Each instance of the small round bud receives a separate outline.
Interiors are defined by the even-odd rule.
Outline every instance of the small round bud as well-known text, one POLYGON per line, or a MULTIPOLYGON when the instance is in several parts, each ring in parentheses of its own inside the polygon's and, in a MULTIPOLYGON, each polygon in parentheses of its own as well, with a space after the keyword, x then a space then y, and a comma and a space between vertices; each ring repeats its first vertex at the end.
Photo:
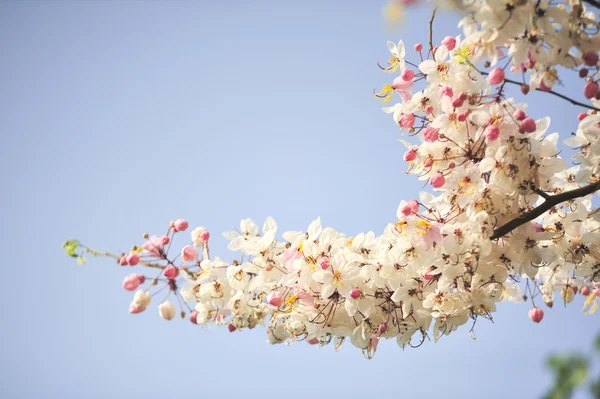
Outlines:
POLYGON ((490 125, 485 128, 484 133, 485 136, 488 141, 494 141, 498 139, 500 132, 499 128, 498 127, 493 125, 490 125))
POLYGON ((156 286, 158 284, 158 280, 156 278, 152 280, 151 284, 152 286, 156 286))
POLYGON ((513 114, 513 118, 518 121, 521 121, 525 119, 526 117, 526 115, 524 111, 522 110, 515 110, 513 114))
POLYGON ((521 121, 520 126, 521 131, 528 133, 532 133, 536 131, 537 125, 536 127, 536 123, 532 118, 528 117, 521 121))
POLYGON ((237 330, 236 329, 236 328, 234 324, 233 323, 229 323, 228 326, 228 331, 231 333, 237 330))
POLYGON ((272 265, 274 264, 268 263, 267 264, 265 267, 265 270, 268 272, 272 271, 274 266, 272 265))
POLYGON ((320 342, 319 338, 313 337, 315 338, 313 338, 309 340, 307 340, 307 343, 311 345, 314 345, 319 343, 320 342))
POLYGON ((442 188, 445 183, 445 179, 444 175, 440 172, 438 172, 438 173, 431 177, 430 180, 430 185, 435 188, 442 188))
POLYGON ((543 310, 537 307, 534 307, 529 310, 528 314, 530 319, 536 323, 539 323, 543 318, 544 314, 543 310))
POLYGON ((598 53, 592 51, 588 51, 584 53, 583 52, 582 59, 586 66, 596 66, 598 62, 599 58, 598 53))
POLYGON ((413 70, 409 68, 407 68, 402 72, 401 77, 404 81, 412 81, 415 76, 415 74, 413 70))
POLYGON ((127 266, 128 264, 127 259, 127 255, 122 255, 119 260, 119 265, 123 266, 127 266))
POLYGON ((191 323, 196 324, 197 324, 197 319, 199 312, 195 310, 189 314, 189 319, 191 323))
POLYGON ((192 262, 197 260, 198 258, 198 250, 195 246, 191 245, 187 245, 182 249, 181 254, 181 258, 183 262, 192 262))
POLYGON ((145 282, 145 276, 141 275, 137 275, 139 283, 140 284, 144 284, 145 282))
POLYGON ((173 225, 174 229, 174 231, 178 232, 181 231, 185 231, 188 227, 189 225, 187 221, 183 219, 179 219, 175 221, 173 225))
POLYGON ((581 121, 587 117, 589 115, 585 112, 580 112, 578 115, 578 120, 581 121))
POLYGON ((455 47, 457 42, 455 37, 447 36, 442 40, 442 44, 449 50, 451 51, 454 50, 455 47))
POLYGON ((149 234, 148 233, 144 233, 143 236, 144 239, 148 239, 149 238, 149 234))
POLYGON ((418 43, 414 45, 414 50, 418 52, 422 51, 423 47, 421 43, 418 43))
POLYGON ((159 314, 163 319, 167 320, 171 320, 175 317, 176 313, 176 308, 167 300, 159 305, 159 314))
POLYGON ((408 162, 413 161, 415 160, 417 156, 417 152, 413 149, 410 149, 404 153, 404 160, 408 162))
POLYGON ((589 81, 584 87, 584 96, 588 99, 596 98, 595 97, 599 90, 599 88, 598 84, 592 81, 589 81))
POLYGON ((170 238, 169 237, 165 235, 160 238, 162 245, 168 245, 170 241, 170 238))
POLYGON ((127 259, 127 264, 131 266, 134 266, 138 264, 140 259, 139 255, 135 253, 127 255, 126 261, 127 259))
POLYGON ((353 299, 358 299, 360 296, 361 295, 361 291, 357 288, 353 288, 350 292, 350 297, 353 299))
POLYGON ((172 279, 170 280, 177 278, 179 274, 179 269, 176 267, 172 265, 169 265, 163 269, 163 275, 169 279, 172 279))
POLYGON ((521 93, 525 95, 527 95, 529 92, 530 91, 530 87, 527 85, 524 84, 520 86, 521 93))
POLYGON ((589 287, 587 286, 583 286, 585 287, 582 287, 581 291, 581 295, 586 296, 590 295, 591 291, 589 287))
POLYGON ((588 73, 589 72, 587 68, 583 68, 579 70, 578 74, 580 78, 583 78, 587 77, 588 73))
POLYGON ((505 74, 503 70, 501 68, 495 67, 497 68, 492 69, 489 74, 488 77, 488 83, 491 85, 495 85, 499 84, 503 82, 505 78, 505 74))

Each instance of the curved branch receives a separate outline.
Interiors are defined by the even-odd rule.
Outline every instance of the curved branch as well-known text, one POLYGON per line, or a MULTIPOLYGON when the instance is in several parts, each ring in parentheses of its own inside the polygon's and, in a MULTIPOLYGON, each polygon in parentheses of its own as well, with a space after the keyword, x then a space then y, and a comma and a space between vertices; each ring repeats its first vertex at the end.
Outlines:
POLYGON ((494 234, 489 238, 493 240, 500 238, 504 236, 518 227, 540 216, 558 204, 577 198, 586 196, 600 190, 600 179, 599 181, 580 188, 568 191, 555 195, 550 196, 538 207, 508 222, 494 230, 494 234))

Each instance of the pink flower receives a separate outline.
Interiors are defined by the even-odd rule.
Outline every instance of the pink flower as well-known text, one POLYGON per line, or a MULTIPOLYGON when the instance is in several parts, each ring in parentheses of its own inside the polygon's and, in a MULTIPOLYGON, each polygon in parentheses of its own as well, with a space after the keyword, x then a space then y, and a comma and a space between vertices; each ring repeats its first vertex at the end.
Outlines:
POLYGON ((133 291, 137 289, 140 284, 140 280, 138 275, 136 274, 131 274, 126 277, 125 278, 122 285, 124 289, 125 289, 129 291, 133 291))
POLYGON ((153 256, 163 258, 163 252, 164 246, 162 238, 155 236, 153 236, 143 244, 142 247, 146 252, 149 256, 153 256))
POLYGON ((434 274, 430 273, 432 272, 428 270, 424 275, 424 279, 429 281, 430 280, 434 278, 434 274))
POLYGON ((169 237, 165 235, 165 236, 160 237, 160 240, 163 246, 166 245, 168 245, 170 241, 170 238, 169 237))
POLYGON ((369 345, 372 351, 375 352, 378 346, 379 338, 375 334, 371 334, 370 338, 369 345))
POLYGON ((387 324, 383 323, 381 323, 378 327, 378 331, 380 335, 384 335, 387 330, 387 324))
POLYGON ((439 96, 441 97, 445 96, 452 97, 454 94, 452 88, 446 86, 444 87, 440 87, 439 92, 439 96))
POLYGON ((195 310, 189 314, 189 319, 191 323, 196 324, 197 324, 197 319, 199 312, 195 310))
POLYGON ((311 345, 314 345, 319 343, 320 342, 319 338, 315 337, 309 340, 307 340, 307 343, 311 345))
POLYGON ((352 299, 358 299, 360 297, 361 293, 361 291, 357 288, 353 288, 350 292, 350 294, 349 294, 352 299))
POLYGON ((586 296, 590 295, 591 291, 589 287, 587 286, 583 286, 585 287, 582 287, 581 291, 581 295, 586 296))
POLYGON ((319 259, 318 264, 321 269, 325 270, 329 268, 331 264, 329 257, 325 256, 324 256, 319 259))
POLYGON ((464 102, 467 98, 467 95, 463 92, 462 92, 454 98, 452 102, 452 106, 455 108, 461 107, 464 103, 464 102))
POLYGON ((133 314, 137 314, 142 312, 145 311, 146 307, 142 307, 134 303, 131 303, 129 309, 129 313, 133 314))
POLYGON ((442 40, 442 44, 449 50, 451 51, 455 49, 456 43, 457 42, 455 37, 447 36, 442 40))
POLYGON ((412 80, 407 81, 403 80, 402 76, 397 76, 392 83, 392 88, 399 94, 403 101, 407 102, 411 100, 412 96, 412 92, 410 91, 414 84, 412 80))
POLYGON ((484 130, 484 134, 487 140, 490 141, 494 141, 498 139, 500 132, 499 128, 496 126, 492 125, 488 125, 484 130))
POLYGON ((513 118, 518 121, 521 121, 525 119, 526 117, 526 115, 524 111, 522 110, 515 110, 513 114, 513 118))
POLYGON ((127 264, 131 266, 134 266, 138 264, 140 259, 139 255, 135 253, 127 255, 126 261, 127 259, 127 264))
POLYGON ((231 333, 235 331, 236 331, 236 326, 231 323, 229 323, 228 326, 228 331, 231 333))
POLYGON ((206 231, 201 232, 199 236, 202 241, 206 242, 209 240, 210 236, 210 235, 209 231, 205 230, 206 231))
POLYGON ((582 58, 584 63, 588 66, 596 66, 598 62, 599 58, 598 54, 596 52, 590 51, 586 51, 588 52, 583 53, 582 58))
POLYGON ((181 253, 182 261, 185 262, 189 262, 196 261, 198 257, 198 252, 197 248, 191 245, 188 245, 183 248, 181 253))
POLYGON ((410 149, 404 153, 404 160, 408 162, 413 161, 416 159, 417 154, 415 150, 414 149, 410 149))
POLYGON ((272 306, 277 308, 281 306, 284 302, 284 298, 279 291, 275 291, 268 294, 267 299, 267 303, 272 306))
POLYGON ((598 84, 592 81, 589 81, 584 87, 584 95, 587 99, 591 99, 595 97, 597 92, 599 91, 599 87, 598 84))
POLYGON ((424 247, 429 250, 429 249, 433 248, 435 242, 438 244, 442 242, 442 235, 440 225, 439 223, 424 221, 426 220, 421 220, 416 223, 416 228, 415 233, 421 237, 421 241, 424 247))
POLYGON ((428 127, 423 130, 423 134, 425 141, 430 142, 434 142, 438 139, 439 135, 439 130, 435 128, 429 127, 428 127))
POLYGON ((163 269, 163 275, 169 279, 174 279, 178 277, 179 273, 179 269, 171 264, 163 269))
POLYGON ((401 76, 404 81, 412 81, 415 75, 414 71, 412 69, 408 68, 404 70, 400 76, 401 76))
POLYGON ((399 119, 399 125, 403 128, 412 128, 415 122, 415 118, 414 114, 410 113, 411 114, 402 114, 400 118, 399 119))
POLYGON ((414 45, 414 50, 418 52, 422 51, 423 47, 421 43, 418 43, 414 45))
POLYGON ((537 307, 534 307, 529 310, 528 314, 530 319, 536 323, 539 323, 543 318, 544 314, 543 310, 537 307))
POLYGON ((488 79, 488 83, 491 85, 495 85, 499 84, 503 82, 505 78, 505 74, 503 70, 497 67, 493 69, 489 72, 488 79))
POLYGON ((430 185, 435 188, 442 188, 445 183, 445 179, 444 175, 440 172, 438 172, 438 173, 431 177, 430 180, 430 185))
POLYGON ((539 86, 540 90, 547 92, 551 90, 551 87, 546 84, 544 80, 542 80, 539 86))
POLYGON ((419 205, 418 201, 414 200, 411 200, 406 203, 406 205, 401 209, 401 213, 405 216, 409 216, 417 214, 419 209, 419 205))
POLYGON ((288 248, 282 255, 282 260, 281 258, 282 263, 286 265, 287 267, 291 266, 294 261, 303 258, 302 253, 298 252, 298 248, 288 248))
POLYGON ((520 124, 520 129, 525 132, 528 133, 532 133, 536 131, 536 123, 532 118, 528 117, 527 116, 520 124))
POLYGON ((580 112, 578 115, 578 120, 581 121, 587 117, 589 115, 585 112, 580 112))
POLYGON ((183 219, 179 219, 174 222, 174 230, 175 232, 184 231, 188 228, 189 225, 187 221, 183 219))

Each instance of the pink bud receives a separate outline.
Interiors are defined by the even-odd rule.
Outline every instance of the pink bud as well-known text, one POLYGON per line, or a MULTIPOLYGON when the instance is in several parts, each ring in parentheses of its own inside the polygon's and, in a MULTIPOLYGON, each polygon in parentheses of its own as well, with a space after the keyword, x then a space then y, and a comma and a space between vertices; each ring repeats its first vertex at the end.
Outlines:
POLYGON ((123 288, 129 291, 133 291, 137 289, 140 283, 139 279, 137 274, 131 274, 126 277, 125 278, 122 284, 123 288))
POLYGON ((595 296, 600 298, 600 288, 595 288, 592 292, 595 296))
POLYGON ((439 135, 439 130, 435 128, 429 127, 428 127, 423 130, 423 134, 425 141, 430 142, 434 142, 438 139, 439 135))
POLYGON ((499 128, 496 126, 492 125, 488 125, 484 130, 484 134, 487 140, 490 141, 494 141, 498 139, 500 132, 499 128))
POLYGON ((361 291, 357 288, 353 288, 350 292, 350 297, 353 299, 358 299, 360 296, 361 295, 361 291))
POLYGON ((589 287, 587 286, 583 286, 585 287, 582 287, 581 291, 581 295, 586 296, 590 295, 591 291, 589 287))
POLYGON ((537 307, 534 307, 530 309, 528 313, 529 317, 533 322, 538 323, 543 319, 544 314, 543 310, 537 307))
POLYGON ((543 91, 548 92, 551 90, 551 87, 545 84, 544 80, 543 80, 540 82, 539 89, 543 91))
POLYGON ((231 323, 229 323, 228 326, 228 331, 231 333, 235 331, 236 331, 236 326, 231 323))
POLYGON ((520 124, 520 129, 525 132, 528 133, 532 133, 536 131, 536 122, 530 117, 526 117, 520 124))
POLYGON ((432 53, 435 55, 439 47, 440 46, 434 46, 432 49, 432 53))
POLYGON ((414 50, 418 52, 422 51, 423 47, 421 43, 418 43, 414 45, 414 50))
POLYGON ((451 51, 454 50, 454 49, 456 45, 456 39, 455 37, 447 36, 442 40, 442 44, 447 47, 447 49, 451 51))
POLYGON ((182 250, 181 254, 182 260, 183 262, 187 262, 196 261, 198 257, 198 252, 197 248, 191 245, 186 245, 182 250))
POLYGON ((379 337, 378 337, 374 334, 373 333, 370 337, 370 344, 371 350, 376 351, 377 347, 378 347, 379 337))
POLYGON ((576 295, 578 291, 578 287, 576 286, 571 286, 571 290, 572 289, 574 295, 576 295))
POLYGON ((321 269, 325 270, 329 268, 331 263, 329 257, 324 256, 319 259, 318 264, 319 265, 321 269))
POLYGON ((380 335, 384 335, 387 330, 387 324, 383 323, 381 323, 378 328, 378 331, 380 335))
POLYGON ((174 279, 178 277, 179 273, 179 269, 171 264, 163 269, 163 275, 169 279, 174 279))
POLYGON ((589 115, 585 112, 580 112, 578 115, 578 120, 581 121, 587 117, 589 115))
POLYGON ((419 209, 419 205, 418 201, 414 200, 410 200, 402 209, 401 212, 404 216, 408 216, 417 214, 419 209))
POLYGON ((530 91, 530 87, 527 85, 524 84, 520 86, 520 91, 523 93, 521 94, 527 95, 529 92, 530 91))
POLYGON ((461 107, 466 99, 467 99, 467 95, 463 92, 462 92, 454 98, 452 102, 452 105, 454 108, 461 107))
POLYGON ((404 160, 408 162, 410 161, 414 161, 416 158, 417 154, 415 150, 413 149, 409 150, 404 153, 404 160))
POLYGON ((534 232, 544 232, 544 228, 542 224, 536 223, 531 223, 531 227, 533 228, 534 232))
POLYGON ((513 114, 513 118, 518 121, 521 121, 526 118, 526 115, 524 111, 522 110, 515 110, 513 114))
POLYGON ((145 280, 145 276, 141 275, 137 275, 139 282, 139 284, 144 284, 145 280))
POLYGON ((170 241, 169 237, 165 235, 165 236, 160 237, 161 242, 163 246, 168 245, 170 241))
POLYGON ((133 314, 137 314, 142 312, 145 311, 146 308, 145 307, 141 307, 135 304, 136 303, 131 303, 129 309, 129 313, 133 314))
POLYGON ((189 319, 191 323, 196 324, 197 324, 197 319, 199 312, 195 310, 189 314, 189 319))
POLYGON ((582 58, 584 63, 588 66, 596 66, 598 62, 599 58, 598 54, 596 52, 590 51, 586 51, 588 52, 583 53, 582 58))
POLYGON ((493 69, 492 69, 488 76, 488 83, 491 85, 495 85, 499 84, 503 82, 505 78, 505 74, 503 70, 497 67, 493 69))
POLYGON ((435 108, 431 105, 427 105, 425 108, 426 113, 430 114, 433 113, 434 109, 435 108))
POLYGON ((584 87, 584 95, 587 99, 591 99, 595 97, 597 92, 599 91, 599 87, 598 84, 592 81, 589 81, 584 87))
POLYGON ((442 188, 445 183, 445 179, 444 175, 440 172, 438 172, 438 173, 431 177, 430 180, 430 185, 435 188, 442 188))
POLYGON ((454 161, 452 161, 448 164, 448 168, 450 169, 454 169, 456 165, 454 161))
POLYGON ((427 158, 424 162, 424 167, 428 168, 432 166, 434 162, 432 158, 427 158))
POLYGON ((446 86, 444 87, 440 87, 439 92, 439 96, 441 97, 445 96, 452 97, 454 94, 452 88, 446 86))
POLYGON ((412 128, 415 122, 415 118, 414 114, 410 113, 411 114, 402 114, 398 122, 401 127, 406 128, 412 128))
POLYGON ((123 266, 127 266, 128 264, 127 259, 127 255, 122 255, 120 259, 119 260, 119 265, 123 266))
POLYGON ((185 231, 188 227, 188 223, 186 220, 182 219, 179 219, 174 222, 174 231, 178 232, 181 231, 185 231))
POLYGON ((317 338, 315 337, 309 340, 307 340, 307 343, 311 345, 314 345, 319 343, 321 341, 317 338))
POLYGON ((404 81, 410 81, 414 78, 415 74, 413 70, 409 68, 407 68, 402 72, 401 77, 404 81))
POLYGON ((284 298, 281 294, 281 293, 280 293, 276 291, 272 292, 267 296, 267 300, 268 304, 274 307, 280 307, 283 303, 284 302, 284 298))
POLYGON ((463 113, 465 112, 458 114, 457 118, 459 122, 463 122, 465 121, 467 117, 467 113, 463 113))
POLYGON ((137 265, 140 259, 139 255, 135 253, 131 254, 129 254, 126 259, 128 265, 133 266, 137 265))
POLYGON ((202 241, 206 242, 210 239, 210 235, 209 231, 205 230, 206 231, 201 232, 199 236, 202 241))
POLYGON ((272 269, 273 271, 273 264, 271 263, 267 263, 267 265, 265 267, 265 271, 270 272, 272 269))

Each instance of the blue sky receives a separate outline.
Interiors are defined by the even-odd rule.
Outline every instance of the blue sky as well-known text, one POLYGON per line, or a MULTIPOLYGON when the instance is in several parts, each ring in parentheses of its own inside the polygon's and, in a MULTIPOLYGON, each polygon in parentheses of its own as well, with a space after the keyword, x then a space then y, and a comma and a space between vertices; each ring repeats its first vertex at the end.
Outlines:
MULTIPOLYGON (((384 31, 379 15, 384 1, 313 1, 263 2, 9 1, 0 2, 1 89, 0 94, 0 172, 5 192, 0 199, 5 248, 2 328, 0 332, 0 398, 143 398, 188 396, 199 397, 271 397, 285 392, 287 398, 338 393, 348 398, 385 394, 419 397, 473 398, 538 397, 551 381, 541 361, 551 351, 587 350, 598 330, 597 316, 584 316, 580 311, 582 300, 567 309, 557 304, 537 326, 527 318, 527 306, 500 304, 494 323, 477 322, 477 341, 468 337, 468 328, 417 349, 402 350, 392 341, 383 342, 374 360, 368 361, 350 345, 335 353, 332 347, 316 348, 301 343, 291 347, 266 345, 263 329, 230 334, 224 329, 204 329, 180 320, 166 322, 159 318, 155 304, 142 315, 128 315, 131 294, 120 287, 127 271, 104 259, 92 259, 82 267, 64 255, 59 244, 72 237, 98 249, 120 251, 141 243, 142 232, 163 232, 168 222, 184 216, 194 225, 206 225, 214 235, 212 252, 232 260, 220 232, 234 229, 242 218, 276 218, 281 231, 303 229, 319 215, 326 224, 350 235, 369 230, 379 233, 394 217, 399 200, 414 198, 422 188, 418 181, 403 174, 402 147, 396 140, 400 133, 372 96, 372 90, 392 79, 378 70, 375 62, 387 60, 386 40, 427 43, 428 7, 414 10, 401 30, 384 31)), ((580 109, 544 95, 532 94, 530 111, 535 117, 553 116, 552 131, 569 132, 576 126, 575 118, 580 109)), ((436 39, 457 34, 455 15, 441 13, 435 27, 436 39)), ((568 78, 561 92, 571 93, 568 78)))

